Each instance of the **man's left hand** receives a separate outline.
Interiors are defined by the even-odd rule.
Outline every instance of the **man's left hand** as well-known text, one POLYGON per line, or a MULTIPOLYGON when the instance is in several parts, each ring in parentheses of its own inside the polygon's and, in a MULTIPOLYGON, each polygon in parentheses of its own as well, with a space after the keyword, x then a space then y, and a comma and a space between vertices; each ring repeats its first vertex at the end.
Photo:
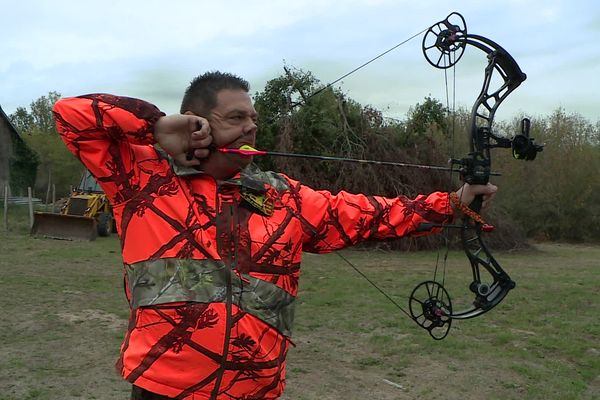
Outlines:
POLYGON ((498 189, 494 184, 488 183, 485 185, 472 185, 465 183, 461 188, 456 191, 457 198, 464 204, 468 206, 470 205, 477 195, 483 195, 483 200, 481 210, 483 210, 489 206, 498 189))

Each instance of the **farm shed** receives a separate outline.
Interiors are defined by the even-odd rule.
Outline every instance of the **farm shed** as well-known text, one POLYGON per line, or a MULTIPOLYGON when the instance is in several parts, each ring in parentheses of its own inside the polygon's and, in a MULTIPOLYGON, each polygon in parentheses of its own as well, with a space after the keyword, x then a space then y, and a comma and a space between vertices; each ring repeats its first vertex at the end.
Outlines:
POLYGON ((38 158, 36 153, 30 149, 4 111, 0 105, 0 197, 4 197, 4 187, 8 184, 13 195, 20 195, 27 192, 27 186, 33 187, 35 182, 38 163, 38 158))

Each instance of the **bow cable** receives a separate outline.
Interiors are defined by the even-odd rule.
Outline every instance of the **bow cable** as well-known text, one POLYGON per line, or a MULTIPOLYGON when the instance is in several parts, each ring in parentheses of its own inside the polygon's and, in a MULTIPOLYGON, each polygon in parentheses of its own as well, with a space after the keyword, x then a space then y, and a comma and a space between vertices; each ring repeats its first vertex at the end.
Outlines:
MULTIPOLYGON (((309 99, 332 87, 332 86, 349 76, 389 53, 421 35, 429 29, 428 27, 397 44, 385 51, 367 61, 351 70, 340 77, 329 83, 325 86, 312 93, 304 98, 303 97, 304 104, 309 99)), ((302 104, 302 102, 296 102, 289 107, 292 109, 302 104)))

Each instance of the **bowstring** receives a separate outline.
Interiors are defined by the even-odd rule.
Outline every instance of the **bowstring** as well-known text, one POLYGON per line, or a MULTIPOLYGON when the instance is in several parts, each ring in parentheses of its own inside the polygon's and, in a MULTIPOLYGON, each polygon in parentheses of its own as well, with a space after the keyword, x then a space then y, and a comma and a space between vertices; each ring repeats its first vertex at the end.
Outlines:
MULTIPOLYGON (((431 27, 428 27, 406 39, 367 61, 341 76, 318 90, 303 98, 304 103, 309 99, 328 89, 345 78, 351 75, 387 54, 419 36, 428 30, 431 27)), ((371 285, 375 289, 379 292, 399 310, 419 325, 415 318, 403 307, 386 292, 382 289, 353 263, 338 251, 334 252, 348 265, 371 285)), ((290 105, 290 110, 302 104, 301 102, 290 105)), ((446 259, 448 255, 448 250, 444 258, 446 259)), ((438 267, 436 262, 436 274, 438 267)), ((325 241, 323 242, 329 246, 329 244, 325 241)), ((454 136, 454 132, 452 132, 452 137, 454 136)), ((318 232, 314 231, 314 235, 318 232)), ((438 261, 439 259, 439 251, 438 253, 438 261)), ((454 131, 454 126, 452 130, 454 131)))
MULTIPOLYGON (((332 86, 363 68, 382 57, 412 40, 419 36, 425 32, 430 28, 428 27, 406 39, 365 62, 331 82, 330 83, 307 96, 303 100, 304 104, 309 99, 332 87, 332 86)), ((302 102, 297 102, 299 103, 292 104, 291 109, 302 104, 302 102)))
POLYGON ((412 320, 416 319, 411 315, 395 300, 386 292, 382 289, 354 264, 347 258, 343 254, 338 251, 334 252, 348 265, 363 278, 374 288, 402 312, 412 320))
MULTIPOLYGON (((304 103, 309 99, 328 89, 345 78, 351 75, 375 61, 419 36, 428 30, 429 26, 419 32, 404 40, 385 51, 356 67, 318 90, 303 98, 304 103)), ((389 301, 398 309, 412 320, 416 322, 414 317, 392 297, 382 289, 353 263, 338 251, 334 252, 348 265, 389 301)), ((295 103, 290 106, 291 110, 302 103, 295 103)), ((318 232, 314 231, 315 235, 318 232)), ((325 244, 330 245, 325 242, 325 244)))
MULTIPOLYGON (((446 101, 446 108, 451 115, 451 122, 449 131, 450 149, 450 154, 453 159, 455 152, 456 113, 456 54, 453 52, 447 56, 452 66, 452 102, 450 102, 448 69, 444 69, 444 77, 446 101)), ((443 229, 441 236, 442 246, 438 248, 433 277, 433 281, 437 281, 437 277, 441 261, 441 286, 445 288, 445 282, 448 258, 450 249, 450 229, 443 229), (441 254, 441 249, 443 249, 443 257, 441 254)), ((449 191, 452 190, 452 170, 448 175, 448 181, 447 186, 449 191)), ((449 202, 447 208, 451 207, 449 202)))

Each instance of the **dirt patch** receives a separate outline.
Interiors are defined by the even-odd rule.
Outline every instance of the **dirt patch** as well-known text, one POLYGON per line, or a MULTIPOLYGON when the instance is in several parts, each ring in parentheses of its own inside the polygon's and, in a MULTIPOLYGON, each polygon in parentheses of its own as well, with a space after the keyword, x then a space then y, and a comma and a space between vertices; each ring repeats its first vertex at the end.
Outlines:
POLYGON ((85 309, 77 312, 60 312, 56 315, 62 320, 71 324, 85 324, 85 323, 93 325, 97 328, 104 328, 115 331, 123 331, 126 327, 126 322, 122 318, 115 314, 108 313, 102 310, 94 309, 85 309))

